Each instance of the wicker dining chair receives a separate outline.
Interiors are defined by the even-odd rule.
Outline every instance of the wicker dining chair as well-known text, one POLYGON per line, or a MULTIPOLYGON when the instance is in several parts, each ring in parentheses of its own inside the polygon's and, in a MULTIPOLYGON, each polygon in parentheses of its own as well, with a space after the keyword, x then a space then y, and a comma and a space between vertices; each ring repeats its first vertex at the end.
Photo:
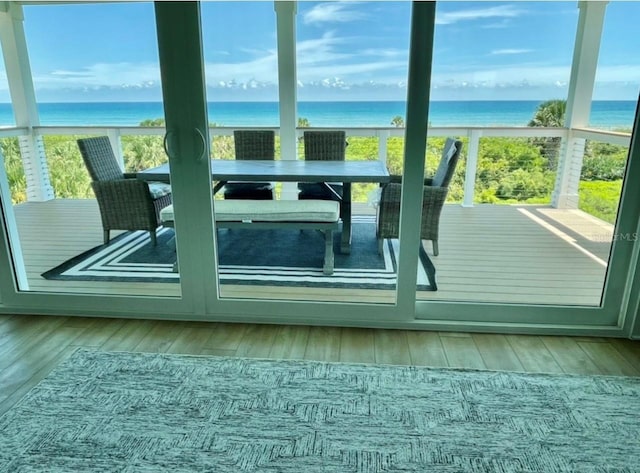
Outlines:
MULTIPOLYGON (((448 189, 462 150, 462 142, 451 138, 447 138, 439 165, 433 178, 424 179, 422 213, 420 232, 421 240, 432 240, 434 257, 439 254, 438 244, 440 216, 448 193, 448 189)), ((391 181, 383 185, 377 213, 377 236, 379 253, 382 254, 384 238, 399 238, 399 224, 401 189, 401 176, 392 176, 391 181)))
MULTIPOLYGON (((303 133, 304 147, 304 154, 305 160, 312 161, 324 160, 327 161, 345 161, 345 150, 347 145, 346 138, 346 133, 343 131, 306 131, 303 133)), ((314 199, 342 201, 343 193, 343 183, 298 183, 299 194, 298 199, 314 199)), ((342 204, 341 206, 341 216, 342 214, 342 204)))
MULTIPOLYGON (((273 130, 234 130, 235 160, 273 160, 275 156, 275 134, 273 130)), ((245 199, 270 200, 274 198, 274 193, 275 185, 271 182, 227 182, 222 191, 225 199, 245 199)))
POLYGON ((154 246, 157 244, 156 235, 156 230, 160 223, 160 210, 172 203, 170 184, 158 182, 148 182, 136 179, 134 174, 123 173, 115 157, 108 137, 101 136, 76 140, 82 156, 92 180, 91 185, 96 197, 99 206, 104 234, 104 244, 109 243, 111 230, 146 230, 150 232, 150 239, 154 246))

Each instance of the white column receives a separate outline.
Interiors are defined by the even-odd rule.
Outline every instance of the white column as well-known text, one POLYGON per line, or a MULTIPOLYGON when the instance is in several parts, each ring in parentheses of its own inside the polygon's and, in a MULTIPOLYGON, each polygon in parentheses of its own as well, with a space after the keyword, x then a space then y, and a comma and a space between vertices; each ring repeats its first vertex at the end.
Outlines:
POLYGON ((378 144, 378 160, 386 165, 387 161, 388 147, 388 139, 390 138, 390 134, 389 130, 377 130, 378 144))
MULTIPOLYGON (((24 19, 21 5, 14 2, 0 2, 0 37, 9 87, 17 126, 29 128, 39 125, 39 120, 23 25, 24 19)), ((54 199, 54 193, 50 183, 48 169, 41 136, 37 136, 32 132, 28 135, 20 138, 20 146, 27 183, 27 198, 31 201, 42 201, 54 199)))
MULTIPOLYGON (((296 26, 295 17, 297 9, 296 1, 279 1, 274 2, 275 6, 277 26, 278 72, 279 95, 280 131, 281 159, 286 160, 293 160, 298 159, 297 152, 297 81, 296 58, 296 26)), ((297 183, 286 183, 282 185, 281 199, 296 200, 298 194, 297 183)))
POLYGON ((592 100, 600 46, 607 1, 582 1, 578 2, 580 11, 576 36, 568 94, 565 118, 565 126, 570 129, 566 141, 561 147, 561 151, 554 190, 552 194, 552 206, 558 208, 578 208, 578 191, 585 140, 573 138, 571 128, 588 126, 592 100))
POLYGON ((107 133, 111 146, 119 166, 124 173, 125 167, 120 131, 119 129, 109 129, 107 133))
POLYGON ((464 187, 464 194, 462 207, 473 207, 474 203, 475 186, 476 180, 478 162, 479 146, 479 141, 482 135, 482 130, 474 130, 469 131, 468 138, 468 146, 466 159, 466 163, 464 187))

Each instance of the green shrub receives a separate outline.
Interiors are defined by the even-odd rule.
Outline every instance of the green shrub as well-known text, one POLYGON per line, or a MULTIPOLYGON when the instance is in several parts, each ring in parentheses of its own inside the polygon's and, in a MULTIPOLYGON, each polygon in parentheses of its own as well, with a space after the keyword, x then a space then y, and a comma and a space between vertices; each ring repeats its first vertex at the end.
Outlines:
POLYGON ((91 187, 89 174, 84 164, 79 150, 76 141, 79 136, 45 136, 43 139, 49 172, 50 181, 56 198, 92 198, 94 195, 91 187))
POLYGON ((475 200, 480 203, 499 203, 499 200, 496 195, 496 189, 492 188, 485 188, 479 191, 481 192, 476 192, 476 196, 475 200))
POLYGON ((579 187, 579 208, 584 211, 614 225, 616 219, 620 196, 621 194, 622 180, 616 181, 581 181, 579 187))
POLYGON ((378 160, 378 139, 367 137, 359 137, 355 136, 348 138, 348 145, 345 151, 345 159, 350 160, 378 160))
POLYGON ((589 181, 612 181, 619 180, 623 178, 627 159, 628 151, 627 147, 600 142, 596 142, 589 140, 586 147, 581 174, 581 179, 589 181))
POLYGON ((2 138, 0 141, 0 149, 4 158, 5 168, 13 204, 17 204, 26 201, 26 180, 19 147, 18 138, 2 138))
POLYGON ((474 200, 481 203, 508 203, 538 201, 548 201, 553 187, 554 173, 548 169, 548 163, 546 158, 542 156, 540 148, 532 144, 526 138, 511 138, 489 137, 481 139, 481 145, 479 151, 475 193, 474 200))
POLYGON ((163 164, 169 161, 163 146, 163 138, 160 136, 125 136, 121 140, 123 151, 123 158, 125 165, 125 172, 136 172, 163 164))
POLYGON ((553 188, 553 174, 539 170, 533 171, 528 171, 521 169, 516 169, 505 176, 499 183, 496 190, 496 196, 500 199, 514 199, 518 201, 527 201, 527 199, 544 197, 550 195, 553 188))

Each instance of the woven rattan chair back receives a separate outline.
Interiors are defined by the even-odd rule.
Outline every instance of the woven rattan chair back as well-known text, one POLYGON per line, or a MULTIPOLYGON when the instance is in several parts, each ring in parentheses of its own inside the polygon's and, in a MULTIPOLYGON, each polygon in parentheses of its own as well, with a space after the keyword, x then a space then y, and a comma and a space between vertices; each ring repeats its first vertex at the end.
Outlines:
POLYGON ((96 137, 78 139, 77 141, 83 160, 93 181, 107 181, 121 179, 123 178, 123 173, 119 166, 113 151, 108 137, 104 136, 96 137))
POLYGON ((273 160, 275 155, 275 134, 273 130, 234 130, 235 159, 240 160, 273 160))
POLYGON ((452 138, 447 138, 442 153, 440 162, 432 181, 432 186, 437 187, 448 187, 454 173, 460 155, 461 147, 460 145, 456 146, 456 140, 452 138))
POLYGON ((305 131, 303 135, 304 143, 304 152, 305 160, 312 160, 345 161, 346 135, 344 131, 305 131))

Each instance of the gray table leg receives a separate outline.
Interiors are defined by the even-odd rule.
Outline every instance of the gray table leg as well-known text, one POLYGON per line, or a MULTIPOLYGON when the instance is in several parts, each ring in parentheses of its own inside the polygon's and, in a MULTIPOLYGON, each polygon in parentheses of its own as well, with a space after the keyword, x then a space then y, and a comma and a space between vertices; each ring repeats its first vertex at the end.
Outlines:
MULTIPOLYGON (((174 234, 166 244, 173 249, 176 254, 176 260, 173 265, 172 270, 172 272, 177 273, 179 272, 179 268, 177 258, 176 238, 175 233, 174 234)), ((174 232, 175 231, 174 223, 173 221, 169 222, 164 221, 166 222, 162 222, 163 226, 169 228, 174 228, 174 232)))
POLYGON ((334 263, 333 240, 333 230, 329 229, 324 230, 325 240, 325 252, 323 270, 323 274, 328 275, 332 275, 334 271, 334 263))
POLYGON ((351 202, 351 183, 346 181, 343 185, 343 196, 341 204, 342 215, 341 215, 343 223, 342 226, 341 243, 340 248, 342 254, 350 254, 351 238, 351 219, 352 215, 351 202))
POLYGON ((434 265, 432 261, 424 249, 422 241, 419 246, 419 258, 423 265, 432 291, 437 291, 436 276, 436 270, 434 265))

